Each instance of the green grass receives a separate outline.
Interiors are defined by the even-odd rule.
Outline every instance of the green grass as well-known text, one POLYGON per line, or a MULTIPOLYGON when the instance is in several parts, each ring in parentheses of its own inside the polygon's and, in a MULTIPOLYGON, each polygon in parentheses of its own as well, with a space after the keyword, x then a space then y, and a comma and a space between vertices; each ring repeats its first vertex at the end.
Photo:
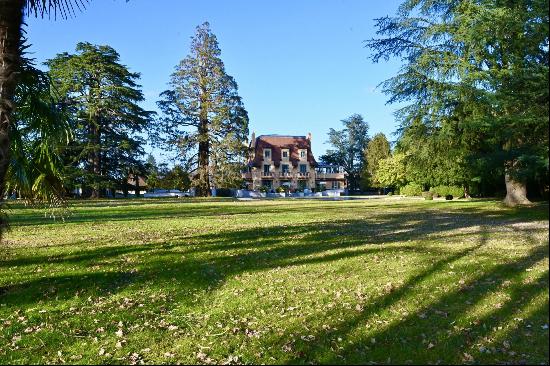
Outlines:
POLYGON ((0 257, 0 363, 441 363, 549 363, 548 212, 548 204, 510 210, 493 201, 457 201, 385 200, 340 202, 304 200, 238 202, 231 200, 200 200, 176 199, 73 202, 73 215, 63 222, 49 220, 41 210, 14 205, 10 211, 12 228, 3 241, 0 257))

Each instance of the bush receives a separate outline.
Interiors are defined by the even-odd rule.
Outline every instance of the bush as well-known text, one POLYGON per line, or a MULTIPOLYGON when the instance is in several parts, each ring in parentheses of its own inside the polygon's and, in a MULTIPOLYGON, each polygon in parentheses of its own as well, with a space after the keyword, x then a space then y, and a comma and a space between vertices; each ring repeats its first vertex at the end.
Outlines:
POLYGON ((277 186, 276 191, 278 193, 287 193, 289 189, 287 186, 282 185, 278 187, 277 186))
POLYGON ((227 188, 217 188, 216 191, 216 196, 219 197, 232 197, 233 195, 233 193, 231 189, 227 188))
POLYGON ((434 193, 430 191, 425 191, 427 192, 422 192, 422 196, 423 196, 425 200, 433 200, 434 193))
POLYGON ((414 183, 409 183, 400 189, 400 194, 407 196, 421 196, 422 194, 422 186, 418 184, 414 183))
POLYGON ((447 195, 451 195, 454 197, 461 197, 464 195, 464 191, 462 187, 452 186, 447 186, 441 185, 439 186, 433 187, 429 190, 432 192, 438 197, 441 196, 446 197, 447 195))
POLYGON ((260 186, 259 189, 259 191, 265 193, 269 191, 270 189, 269 187, 265 186, 260 186))
POLYGON ((447 200, 453 200, 453 195, 449 195, 451 194, 445 196, 446 201, 447 200))
POLYGON ((391 191, 387 193, 387 196, 392 196, 393 194, 393 192, 391 191))

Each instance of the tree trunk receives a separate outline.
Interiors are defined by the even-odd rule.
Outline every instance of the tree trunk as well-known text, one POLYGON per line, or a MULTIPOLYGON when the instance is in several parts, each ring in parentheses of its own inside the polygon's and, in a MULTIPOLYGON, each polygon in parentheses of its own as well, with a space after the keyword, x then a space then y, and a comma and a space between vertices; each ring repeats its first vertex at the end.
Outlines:
POLYGON ((470 199, 471 197, 469 191, 469 187, 466 185, 464 185, 464 196, 466 199, 470 199))
POLYGON ((101 142, 101 134, 99 130, 99 124, 96 117, 92 123, 90 129, 93 146, 93 148, 88 159, 91 164, 91 170, 95 181, 92 187, 92 198, 97 198, 101 197, 100 185, 99 181, 101 176, 101 154, 100 150, 101 142))
POLYGON ((531 203, 527 197, 527 190, 525 182, 521 182, 515 179, 506 171, 505 176, 506 192, 507 190, 506 196, 503 202, 508 206, 525 205, 531 203))
MULTIPOLYGON (((21 29, 23 18, 24 0, 0 0, 0 210, 2 207, 4 198, 5 180, 5 176, 9 166, 10 154, 10 142, 9 133, 13 112, 15 107, 14 103, 14 99, 17 82, 18 69, 20 65, 20 51, 21 29)), ((3 228, 6 224, 4 216, 0 211, 0 237, 1 239, 3 228)))
POLYGON ((203 197, 207 197, 211 195, 209 179, 209 170, 208 172, 209 164, 209 141, 200 141, 199 144, 199 181, 197 187, 197 196, 203 197))
POLYGON ((123 194, 124 198, 127 198, 128 196, 128 185, 127 180, 128 182, 128 177, 126 177, 123 179, 122 186, 123 194))
POLYGON ((140 192, 139 179, 139 175, 134 174, 135 190, 135 197, 140 197, 140 192))
POLYGON ((198 166, 199 180, 196 189, 196 195, 200 197, 207 197, 211 196, 209 176, 209 148, 210 148, 208 132, 208 121, 206 111, 202 104, 205 102, 201 102, 201 113, 199 131, 199 159, 198 166))

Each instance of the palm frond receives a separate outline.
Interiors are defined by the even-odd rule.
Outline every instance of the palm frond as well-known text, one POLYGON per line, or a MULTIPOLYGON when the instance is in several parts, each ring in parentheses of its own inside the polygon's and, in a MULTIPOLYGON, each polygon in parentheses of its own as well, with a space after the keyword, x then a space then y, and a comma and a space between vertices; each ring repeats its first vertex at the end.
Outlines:
POLYGON ((33 15, 36 17, 43 17, 47 14, 49 18, 53 14, 54 19, 56 19, 58 15, 65 19, 75 15, 76 10, 81 11, 85 8, 89 0, 26 0, 26 10, 27 16, 33 15))

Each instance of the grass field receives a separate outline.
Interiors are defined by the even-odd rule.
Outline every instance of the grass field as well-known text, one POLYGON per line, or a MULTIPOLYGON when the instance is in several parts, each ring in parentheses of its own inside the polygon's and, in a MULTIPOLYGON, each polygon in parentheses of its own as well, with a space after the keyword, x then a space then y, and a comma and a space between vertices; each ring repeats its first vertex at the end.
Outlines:
POLYGON ((434 363, 549 363, 548 204, 539 204, 532 208, 508 209, 493 201, 453 201, 385 200, 336 202, 299 200, 237 202, 230 200, 150 200, 91 201, 72 204, 73 215, 64 222, 53 222, 40 210, 13 205, 10 214, 13 228, 6 236, 0 253, 0 363, 434 363))

